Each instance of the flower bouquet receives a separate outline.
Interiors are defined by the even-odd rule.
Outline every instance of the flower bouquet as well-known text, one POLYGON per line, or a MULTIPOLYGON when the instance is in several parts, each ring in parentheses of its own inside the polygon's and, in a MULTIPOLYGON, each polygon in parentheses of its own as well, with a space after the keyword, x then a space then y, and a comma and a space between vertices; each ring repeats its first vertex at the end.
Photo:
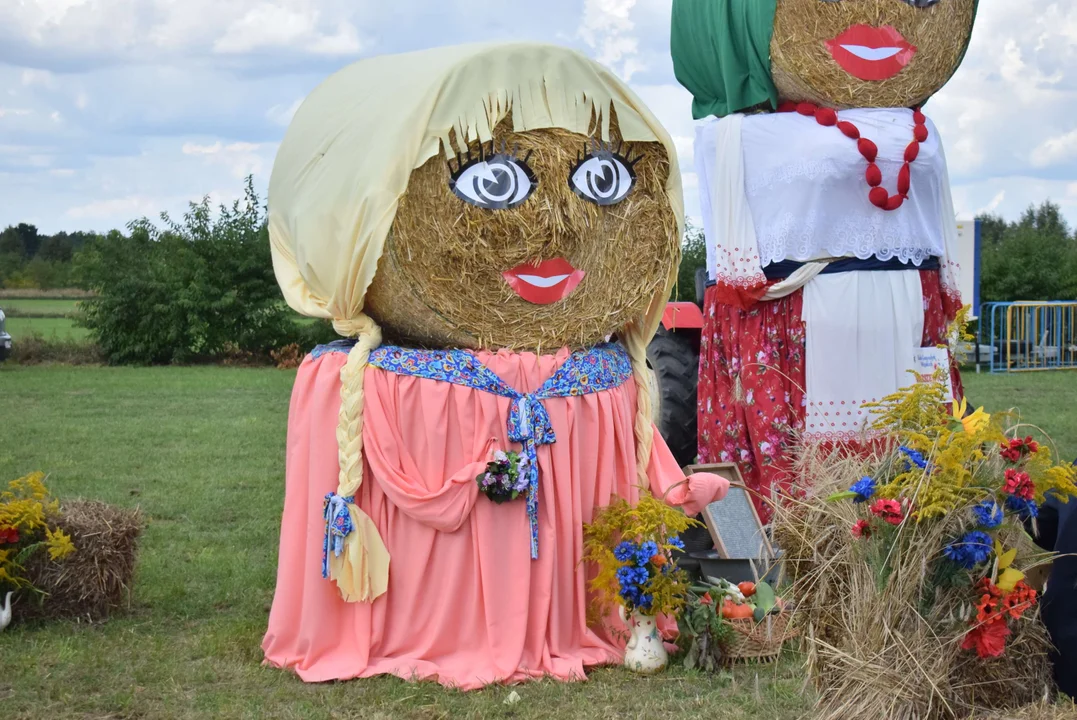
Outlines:
POLYGON ((635 507, 622 499, 598 511, 593 521, 584 528, 584 561, 591 563, 597 572, 590 585, 596 599, 591 612, 601 615, 616 606, 631 632, 626 653, 626 665, 646 673, 664 667, 668 659, 657 628, 656 616, 674 614, 683 607, 689 586, 687 575, 674 564, 672 551, 684 549, 678 535, 698 523, 644 491, 635 507))
POLYGON ((8 488, 0 493, 0 591, 4 596, 4 617, 10 621, 10 593, 20 590, 34 592, 41 596, 45 594, 36 588, 27 576, 26 565, 35 555, 44 554, 50 562, 60 560, 74 552, 75 548, 69 535, 49 524, 59 513, 59 502, 49 497, 42 473, 34 473, 8 483, 8 488))
POLYGON ((778 510, 775 538, 785 551, 786 569, 793 579, 801 624, 808 628, 809 666, 823 697, 823 717, 949 717, 976 709, 1006 709, 1034 702, 1048 691, 1047 637, 1036 619, 1037 591, 1025 582, 1025 571, 1048 560, 1033 545, 1025 529, 1048 492, 1064 499, 1077 493, 1073 466, 1055 466, 1048 449, 1004 426, 981 408, 970 414, 964 402, 948 404, 942 383, 920 383, 897 393, 876 405, 878 442, 868 459, 805 450, 802 473, 814 479, 814 495, 778 510))
POLYGON ((525 469, 527 465, 527 458, 515 452, 504 452, 499 450, 495 452, 493 461, 488 464, 484 473, 476 477, 480 491, 495 503, 501 504, 526 495, 529 481, 525 469))

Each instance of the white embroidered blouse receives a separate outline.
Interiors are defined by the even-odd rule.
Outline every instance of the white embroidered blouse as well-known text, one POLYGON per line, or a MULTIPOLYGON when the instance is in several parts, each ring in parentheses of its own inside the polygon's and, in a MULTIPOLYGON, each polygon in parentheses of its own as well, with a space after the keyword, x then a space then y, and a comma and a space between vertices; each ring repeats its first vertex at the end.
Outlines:
MULTIPOLYGON (((910 196, 897 211, 884 212, 870 203, 865 175, 867 164, 854 142, 836 128, 821 126, 813 119, 791 112, 702 120, 697 126, 695 149, 710 279, 742 290, 761 287, 766 282, 761 268, 782 260, 807 261, 844 257, 894 259, 919 264, 931 257, 941 258, 944 290, 957 294, 956 265, 952 261, 956 244, 956 226, 944 154, 937 130, 928 120, 929 135, 912 165, 910 196)), ((839 119, 851 121, 880 148, 877 162, 884 176, 883 186, 893 195, 906 148, 913 139, 912 111, 904 109, 864 109, 839 111, 839 119)))

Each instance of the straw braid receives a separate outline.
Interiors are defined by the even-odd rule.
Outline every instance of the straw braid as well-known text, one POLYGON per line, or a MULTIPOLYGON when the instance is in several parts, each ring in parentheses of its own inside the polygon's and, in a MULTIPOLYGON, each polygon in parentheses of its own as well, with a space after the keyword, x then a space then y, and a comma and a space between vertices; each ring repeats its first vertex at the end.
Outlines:
POLYGON ((357 342, 349 353, 347 361, 340 371, 341 385, 341 402, 337 431, 338 453, 340 469, 337 494, 344 497, 355 495, 363 480, 363 461, 362 454, 363 436, 364 376, 370 352, 381 344, 382 336, 380 327, 367 315, 361 314, 352 320, 334 320, 334 329, 342 336, 357 338, 357 342))
POLYGON ((634 426, 634 431, 636 442, 637 478, 641 489, 648 489, 650 484, 649 477, 649 468, 654 432, 652 413, 652 400, 651 375, 646 356, 647 341, 635 323, 622 333, 622 341, 630 356, 636 388, 637 402, 637 410, 634 426))

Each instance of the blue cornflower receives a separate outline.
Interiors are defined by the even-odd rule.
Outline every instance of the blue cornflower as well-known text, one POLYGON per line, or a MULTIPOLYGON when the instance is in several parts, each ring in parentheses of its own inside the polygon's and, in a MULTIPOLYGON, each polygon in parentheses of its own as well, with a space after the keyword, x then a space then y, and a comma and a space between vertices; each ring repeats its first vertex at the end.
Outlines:
POLYGON ((633 558, 638 549, 634 543, 623 541, 617 545, 614 551, 615 558, 619 561, 626 562, 633 558))
POLYGON ((1038 517, 1038 508, 1036 504, 1033 500, 1027 500, 1010 494, 1006 499, 1006 507, 1010 510, 1018 514, 1019 518, 1024 521, 1038 517))
POLYGON ((900 451, 907 456, 909 462, 922 469, 927 469, 927 462, 922 453, 919 452, 905 446, 901 446, 900 451))
POLYGON ((992 499, 988 499, 983 501, 973 508, 973 513, 978 524, 985 528, 992 529, 998 527, 1004 521, 1004 513, 1001 507, 992 499))
POLYGON ((630 587, 622 587, 620 591, 621 597, 633 605, 637 605, 640 598, 640 591, 638 587, 632 586, 630 587))
POLYGON ((666 542, 667 544, 680 550, 684 550, 684 544, 682 540, 678 537, 669 537, 666 542))
POLYGON ((980 531, 973 531, 968 533, 958 541, 947 546, 944 550, 946 557, 966 569, 972 569, 984 563, 990 557, 992 540, 990 536, 980 531))
POLYGON ((638 607, 645 610, 649 610, 652 606, 653 602, 653 596, 648 594, 643 594, 638 598, 638 602, 635 603, 638 607))
POLYGON ((854 499, 854 503, 863 503, 872 497, 876 490, 876 483, 873 478, 865 476, 851 486, 850 491, 858 495, 854 499))
POLYGON ((658 545, 653 541, 647 541, 642 543, 636 555, 638 565, 644 565, 648 563, 652 557, 658 553, 658 545))

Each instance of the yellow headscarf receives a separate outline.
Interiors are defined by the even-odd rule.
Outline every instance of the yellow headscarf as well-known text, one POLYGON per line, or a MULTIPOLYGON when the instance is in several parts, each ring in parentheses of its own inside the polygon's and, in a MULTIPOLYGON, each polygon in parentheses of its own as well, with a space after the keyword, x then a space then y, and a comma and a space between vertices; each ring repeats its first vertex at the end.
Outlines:
MULTIPOLYGON (((666 189, 680 229, 683 225, 683 202, 676 147, 664 128, 628 86, 603 66, 574 51, 550 45, 517 43, 458 46, 361 60, 323 81, 299 108, 278 150, 269 186, 269 230, 275 274, 289 305, 303 315, 331 319, 340 334, 359 338, 341 372, 342 394, 338 440, 341 470, 337 495, 353 496, 362 483, 362 381, 369 352, 380 343, 380 328, 362 311, 365 299, 412 171, 442 151, 448 159, 474 141, 490 142, 494 126, 511 114, 515 132, 555 127, 586 135, 594 131, 597 118, 602 139, 608 141, 611 111, 615 111, 623 138, 629 142, 661 142, 666 148, 671 167, 666 189)), ((389 556, 371 520, 353 504, 348 507, 356 530, 347 537, 343 554, 330 557, 330 572, 348 601, 372 600, 386 590, 389 556)), ((633 359, 640 399, 636 426, 640 473, 645 473, 651 445, 650 396, 644 349, 657 327, 677 272, 673 267, 664 291, 655 296, 647 314, 620 333, 633 359)))

